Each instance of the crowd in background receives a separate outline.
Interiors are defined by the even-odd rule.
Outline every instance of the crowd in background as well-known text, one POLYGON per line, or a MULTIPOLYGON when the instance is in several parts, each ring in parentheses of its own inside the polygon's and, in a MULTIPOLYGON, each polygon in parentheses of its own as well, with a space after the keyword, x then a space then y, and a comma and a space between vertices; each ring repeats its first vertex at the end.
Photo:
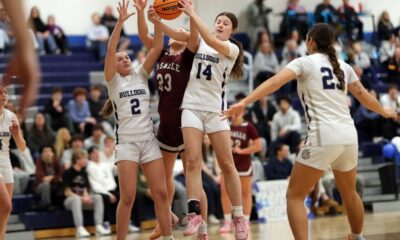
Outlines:
MULTIPOLYGON (((15 194, 22 194, 32 190, 37 197, 36 210, 51 210, 63 208, 72 210, 76 227, 83 227, 82 216, 82 205, 94 205, 94 219, 97 224, 114 222, 112 212, 118 200, 118 182, 114 164, 115 146, 113 135, 114 120, 104 118, 99 114, 107 96, 103 86, 93 84, 88 91, 78 86, 73 92, 73 99, 64 102, 62 88, 54 88, 51 98, 41 111, 37 113, 31 126, 26 125, 22 115, 18 115, 28 148, 23 152, 17 150, 15 144, 10 146, 15 178, 15 194), (34 187, 27 186, 34 175, 34 187)), ((253 74, 255 87, 276 73, 292 60, 307 55, 306 36, 310 22, 325 22, 331 24, 337 31, 337 41, 335 45, 339 57, 352 65, 362 82, 383 106, 400 110, 400 97, 398 91, 400 80, 400 51, 399 30, 394 25, 387 11, 383 12, 377 24, 378 28, 379 46, 364 41, 363 25, 358 13, 348 0, 344 0, 340 6, 332 6, 329 0, 325 0, 317 6, 312 19, 299 0, 289 0, 278 34, 271 34, 268 15, 273 11, 263 0, 255 0, 246 10, 251 47, 249 50, 254 56, 253 74), (377 68, 387 73, 382 82, 388 86, 387 91, 382 92, 375 88, 377 82, 371 77, 377 68)), ((302 111, 295 93, 296 82, 294 81, 285 86, 274 96, 262 98, 246 111, 245 119, 255 125, 263 142, 264 149, 254 157, 254 164, 262 167, 263 171, 254 171, 253 180, 264 180, 287 179, 290 175, 295 155, 299 150, 304 140, 305 127, 301 119, 302 111)), ((32 7, 29 18, 32 25, 32 39, 36 44, 39 54, 71 54, 66 35, 61 26, 57 25, 55 17, 50 15, 44 23, 37 7, 32 7)), ((400 135, 400 123, 392 120, 386 120, 357 103, 353 98, 349 97, 349 107, 359 134, 359 142, 389 139, 400 135)), ((210 221, 217 224, 222 217, 220 198, 220 178, 214 155, 208 139, 204 138, 203 185, 208 197, 210 221)), ((104 61, 108 40, 117 20, 110 7, 106 7, 103 16, 95 12, 92 16, 92 24, 87 33, 87 45, 93 52, 99 61, 104 61)), ((133 210, 133 223, 138 224, 144 220, 155 217, 151 194, 143 174, 139 174, 136 206, 133 210)), ((340 212, 339 204, 333 199, 334 184, 331 173, 326 173, 311 194, 316 204, 315 211, 321 215, 326 213, 319 205, 334 207, 340 212)), ((5 12, 0 9, 0 51, 4 52, 13 45, 13 32, 5 12)), ((176 197, 178 211, 185 212, 185 190, 183 173, 176 173, 176 197)), ((119 46, 120 51, 130 48, 130 39, 123 31, 119 46)), ((138 67, 145 57, 145 51, 139 51, 132 65, 138 67)), ((362 196, 363 188, 363 180, 358 178, 358 191, 362 196)), ((237 94, 236 100, 243 98, 245 94, 237 94)), ((7 108, 16 112, 11 102, 7 108)), ((132 224, 131 231, 137 231, 132 224)))

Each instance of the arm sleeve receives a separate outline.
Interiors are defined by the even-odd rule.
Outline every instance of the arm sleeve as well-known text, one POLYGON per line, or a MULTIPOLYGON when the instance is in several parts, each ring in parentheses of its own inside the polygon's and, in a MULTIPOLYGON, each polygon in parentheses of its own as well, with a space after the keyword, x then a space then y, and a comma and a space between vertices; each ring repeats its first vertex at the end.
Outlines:
POLYGON ((296 75, 296 77, 298 77, 302 74, 303 70, 301 59, 304 59, 302 58, 298 58, 293 60, 288 64, 286 65, 286 69, 287 68, 293 71, 296 75))
POLYGON ((352 67, 350 65, 346 64, 347 68, 347 73, 349 74, 347 74, 349 82, 347 83, 350 84, 354 82, 359 80, 359 79, 352 67))
POLYGON ((236 59, 238 57, 239 53, 239 51, 240 51, 238 46, 230 41, 228 41, 229 51, 229 55, 227 57, 231 59, 236 59))
POLYGON ((248 125, 248 135, 249 139, 254 140, 255 140, 259 138, 259 135, 257 130, 254 126, 254 125, 249 122, 248 125))

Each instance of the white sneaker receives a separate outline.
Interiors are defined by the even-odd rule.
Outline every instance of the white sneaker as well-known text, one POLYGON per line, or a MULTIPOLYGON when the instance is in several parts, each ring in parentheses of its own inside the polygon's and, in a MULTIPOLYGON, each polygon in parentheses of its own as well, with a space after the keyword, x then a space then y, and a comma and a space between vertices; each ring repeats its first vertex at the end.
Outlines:
POLYGON ((81 238, 90 237, 90 233, 82 226, 80 227, 78 227, 76 231, 76 236, 77 238, 81 238))
POLYGON ((97 224, 95 228, 96 228, 96 235, 102 235, 100 236, 109 235, 111 234, 111 229, 108 229, 108 230, 104 228, 102 224, 97 224))
POLYGON ((133 224, 129 224, 128 228, 128 232, 131 233, 135 233, 140 231, 140 228, 139 228, 133 224))
POLYGON ((220 224, 220 220, 218 218, 217 219, 215 215, 211 214, 210 216, 209 214, 208 221, 210 224, 220 224))

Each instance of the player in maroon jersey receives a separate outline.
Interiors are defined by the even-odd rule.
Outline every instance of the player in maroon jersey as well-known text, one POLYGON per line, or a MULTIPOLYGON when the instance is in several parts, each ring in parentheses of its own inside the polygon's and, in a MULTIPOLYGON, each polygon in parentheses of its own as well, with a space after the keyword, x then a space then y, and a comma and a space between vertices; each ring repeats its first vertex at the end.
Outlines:
MULTIPOLYGON (((261 140, 257 131, 253 124, 243 120, 243 116, 235 120, 231 125, 231 131, 232 149, 235 166, 239 174, 242 190, 243 208, 244 216, 249 224, 249 220, 252 207, 252 171, 251 154, 259 152, 262 148, 261 140)), ((225 185, 224 179, 222 176, 220 185, 221 189, 221 199, 224 215, 224 224, 220 229, 220 233, 227 233, 231 231, 232 216, 231 215, 231 205, 225 185)))
MULTIPOLYGON (((148 13, 150 21, 154 24, 159 24, 163 32, 169 36, 179 34, 181 38, 183 36, 189 41, 185 42, 177 41, 170 37, 168 45, 169 49, 164 49, 160 56, 156 69, 156 77, 158 92, 160 96, 158 110, 160 121, 157 137, 164 161, 170 205, 172 202, 175 190, 173 171, 176 158, 180 155, 185 166, 183 154, 181 154, 184 150, 183 138, 181 130, 181 111, 180 106, 182 102, 185 90, 188 83, 194 57, 197 50, 199 39, 197 30, 190 24, 191 29, 190 33, 182 29, 175 30, 162 23, 156 14, 154 10, 151 6, 148 13)), ((146 49, 150 49, 153 43, 153 38, 149 35, 148 28, 145 21, 144 10, 148 0, 135 0, 135 6, 137 10, 138 22, 138 30, 139 36, 146 49)), ((207 219, 207 199, 203 190, 203 196, 201 200, 201 209, 204 214, 202 219, 207 219)), ((162 235, 157 224, 149 239, 156 239, 162 235)), ((176 224, 178 220, 174 214, 172 223, 176 224)), ((202 234, 203 239, 207 238, 206 234, 202 234)))

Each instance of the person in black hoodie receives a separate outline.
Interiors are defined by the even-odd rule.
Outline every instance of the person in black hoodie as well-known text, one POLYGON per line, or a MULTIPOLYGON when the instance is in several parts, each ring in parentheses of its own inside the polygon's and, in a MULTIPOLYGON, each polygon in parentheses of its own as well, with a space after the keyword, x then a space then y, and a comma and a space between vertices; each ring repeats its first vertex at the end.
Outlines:
MULTIPOLYGON (((114 29, 114 28, 117 23, 118 19, 113 15, 113 9, 111 6, 107 6, 105 9, 103 16, 101 18, 101 24, 107 27, 110 36, 114 29)), ((118 45, 118 51, 124 51, 129 48, 131 42, 130 40, 124 31, 124 29, 122 29, 121 33, 121 37, 119 42, 118 45)))
POLYGON ((72 126, 67 115, 67 110, 62 100, 63 96, 63 93, 61 88, 59 87, 55 87, 52 92, 52 94, 51 98, 46 104, 44 107, 44 111, 43 111, 46 116, 46 119, 51 119, 50 125, 53 131, 55 132, 59 130, 60 128, 65 127, 69 129, 71 131, 73 130, 72 126))
POLYGON ((39 11, 37 7, 32 7, 29 19, 32 24, 33 30, 39 45, 39 50, 41 55, 46 53, 46 44, 48 49, 47 53, 60 53, 60 49, 58 49, 56 42, 49 30, 48 26, 44 23, 40 17, 40 15, 39 11))

